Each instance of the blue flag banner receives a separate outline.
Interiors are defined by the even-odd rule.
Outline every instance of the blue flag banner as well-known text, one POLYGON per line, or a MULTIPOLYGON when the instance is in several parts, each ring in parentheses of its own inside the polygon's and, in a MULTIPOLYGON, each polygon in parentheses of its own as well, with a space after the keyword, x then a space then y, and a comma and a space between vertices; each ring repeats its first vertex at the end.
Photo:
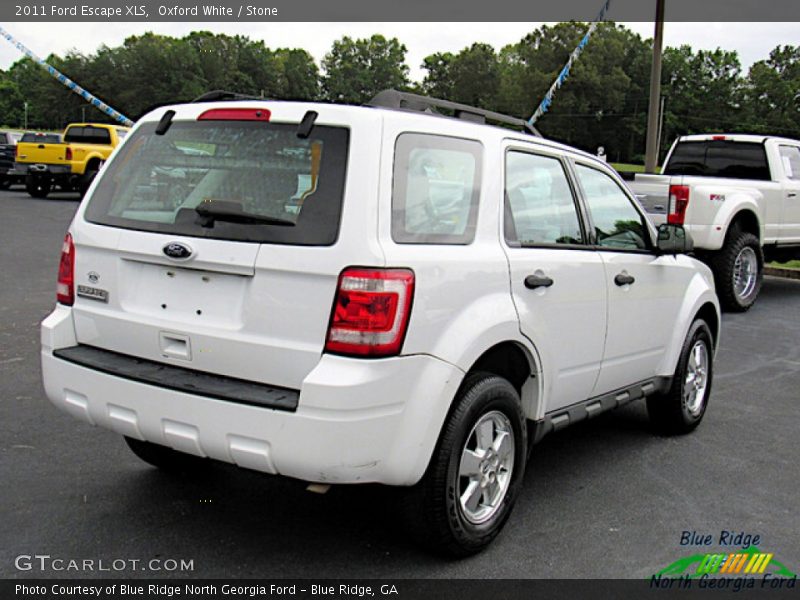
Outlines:
POLYGON ((603 21, 610 5, 610 0, 606 0, 601 10, 578 45, 571 54, 567 63, 561 71, 536 110, 527 122, 532 126, 544 114, 549 110, 555 93, 563 84, 569 75, 572 65, 578 58, 588 43, 591 36, 597 27, 599 23, 603 21))
POLYGON ((2 27, 0 27, 0 35, 6 39, 21 52, 44 68, 48 73, 72 91, 81 96, 84 100, 122 124, 129 127, 133 125, 133 122, 125 116, 112 108, 93 95, 50 65, 17 40, 7 31, 2 27))

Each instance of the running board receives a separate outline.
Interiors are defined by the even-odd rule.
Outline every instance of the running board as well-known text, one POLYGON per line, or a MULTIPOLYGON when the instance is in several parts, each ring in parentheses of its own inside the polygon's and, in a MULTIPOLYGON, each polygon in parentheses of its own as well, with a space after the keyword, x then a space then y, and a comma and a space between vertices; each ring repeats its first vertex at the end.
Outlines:
POLYGON ((560 430, 570 425, 596 416, 600 414, 653 394, 666 392, 671 386, 671 377, 659 377, 647 380, 570 406, 547 413, 543 419, 531 423, 531 443, 536 444, 549 433, 560 430))

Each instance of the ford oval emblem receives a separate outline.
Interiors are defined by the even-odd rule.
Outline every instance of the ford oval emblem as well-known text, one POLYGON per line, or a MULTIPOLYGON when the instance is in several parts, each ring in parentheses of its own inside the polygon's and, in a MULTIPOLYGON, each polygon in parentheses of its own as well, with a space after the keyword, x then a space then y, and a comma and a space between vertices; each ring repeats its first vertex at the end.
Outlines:
POLYGON ((163 253, 167 256, 174 259, 183 260, 187 259, 192 256, 192 249, 182 243, 176 242, 167 243, 163 248, 163 253))

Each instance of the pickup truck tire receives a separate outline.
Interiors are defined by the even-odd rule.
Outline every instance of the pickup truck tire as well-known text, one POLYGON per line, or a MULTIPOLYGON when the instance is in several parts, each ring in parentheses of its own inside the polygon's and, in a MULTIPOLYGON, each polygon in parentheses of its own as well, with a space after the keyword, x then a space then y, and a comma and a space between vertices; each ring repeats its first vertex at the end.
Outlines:
POLYGON ((710 265, 714 273, 717 290, 723 308, 732 312, 744 312, 750 309, 756 301, 762 287, 764 258, 762 249, 758 238, 754 235, 735 228, 729 232, 723 248, 711 257, 710 265))
POLYGON ((10 188, 12 182, 10 178, 8 178, 2 177, 4 178, 0 178, 0 190, 6 190, 10 188))
POLYGON ((84 196, 97 175, 100 169, 95 168, 88 171, 82 177, 78 186, 81 198, 84 196))
POLYGON ((41 177, 30 175, 28 175, 25 180, 26 190, 31 197, 43 199, 47 197, 50 192, 52 187, 52 183, 50 179, 46 177, 41 177))
POLYGON ((189 473, 199 471, 208 461, 206 459, 180 452, 168 447, 132 438, 126 436, 125 440, 128 446, 137 457, 149 464, 167 472, 176 473, 189 473))
POLYGON ((683 345, 678 364, 670 388, 666 393, 653 395, 647 398, 647 407, 650 420, 654 428, 660 433, 667 435, 685 434, 694 430, 700 423, 705 413, 710 395, 713 377, 713 338, 707 323, 701 319, 696 319, 692 324, 683 345))
POLYGON ((461 387, 441 434, 426 473, 418 484, 404 491, 402 510, 406 528, 417 540, 437 553, 461 557, 474 554, 485 548, 499 533, 509 516, 521 485, 527 454, 527 433, 518 393, 507 380, 489 373, 469 374, 461 387))

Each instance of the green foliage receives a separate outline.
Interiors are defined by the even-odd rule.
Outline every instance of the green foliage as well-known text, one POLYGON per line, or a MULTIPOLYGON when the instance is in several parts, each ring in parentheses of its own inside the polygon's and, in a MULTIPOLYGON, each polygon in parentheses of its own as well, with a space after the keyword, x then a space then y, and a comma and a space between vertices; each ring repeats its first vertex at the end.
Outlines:
POLYGON ((325 74, 322 79, 323 98, 338 103, 361 104, 367 102, 378 92, 386 88, 405 89, 408 85, 408 67, 405 63, 406 47, 395 38, 389 39, 377 34, 370 38, 354 40, 347 36, 334 42, 331 51, 323 58, 322 65, 325 74))
MULTIPOLYGON (((82 86, 133 119, 155 105, 189 100, 212 89, 224 89, 268 98, 330 101, 361 104, 385 88, 407 89, 526 118, 531 115, 589 26, 585 23, 567 22, 536 28, 520 40, 497 51, 488 44, 476 43, 457 52, 436 52, 423 59, 424 80, 410 83, 404 44, 377 34, 365 39, 342 38, 334 42, 319 68, 307 50, 292 48, 271 49, 247 37, 196 31, 181 39, 149 33, 130 37, 117 47, 100 47, 94 55, 49 56, 48 61, 82 86)), ((800 137, 800 46, 779 46, 743 74, 737 53, 720 49, 708 51, 685 46, 664 49, 662 79, 665 106, 660 159, 677 135, 706 132, 749 132, 800 137)), ((594 152, 602 144, 611 162, 643 163, 652 54, 651 41, 609 21, 598 26, 563 87, 557 91, 551 109, 536 124, 546 136, 594 152)), ((61 85, 30 59, 22 58, 0 75, 0 119, 6 126, 23 126, 23 102, 28 102, 28 128, 55 129, 79 120, 103 121, 108 118, 61 85)))

